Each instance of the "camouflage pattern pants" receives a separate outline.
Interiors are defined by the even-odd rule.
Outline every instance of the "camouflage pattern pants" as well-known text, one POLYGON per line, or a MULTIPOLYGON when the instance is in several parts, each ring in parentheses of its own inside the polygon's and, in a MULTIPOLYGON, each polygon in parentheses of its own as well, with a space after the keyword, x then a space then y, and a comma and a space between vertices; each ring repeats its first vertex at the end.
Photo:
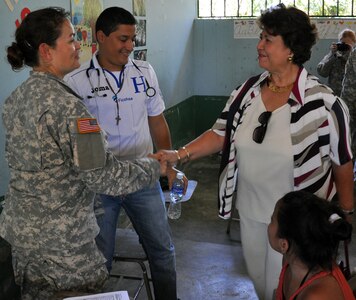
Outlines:
POLYGON ((13 260, 13 264, 16 282, 21 288, 22 300, 42 300, 55 299, 54 295, 62 291, 77 291, 85 293, 87 292, 96 293, 100 291, 108 276, 104 258, 97 248, 95 242, 81 246, 80 248, 72 249, 59 253, 59 251, 29 250, 16 247, 12 248, 13 260))

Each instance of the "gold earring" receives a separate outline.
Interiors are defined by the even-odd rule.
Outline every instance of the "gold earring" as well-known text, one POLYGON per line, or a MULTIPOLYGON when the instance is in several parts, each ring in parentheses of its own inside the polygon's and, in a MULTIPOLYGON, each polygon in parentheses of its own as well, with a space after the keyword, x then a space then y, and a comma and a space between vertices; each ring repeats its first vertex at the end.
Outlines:
POLYGON ((293 61, 293 55, 292 55, 288 57, 288 61, 291 62, 293 61))

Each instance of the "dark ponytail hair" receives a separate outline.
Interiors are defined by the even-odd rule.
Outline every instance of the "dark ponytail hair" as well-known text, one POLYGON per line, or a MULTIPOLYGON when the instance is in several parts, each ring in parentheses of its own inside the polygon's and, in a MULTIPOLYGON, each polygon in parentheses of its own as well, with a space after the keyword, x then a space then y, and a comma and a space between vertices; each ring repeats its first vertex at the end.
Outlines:
POLYGON ((345 216, 341 209, 334 204, 305 191, 298 191, 288 193, 281 199, 277 214, 278 226, 278 237, 287 239, 290 244, 290 251, 292 251, 310 268, 317 266, 331 270, 332 265, 336 258, 339 244, 340 241, 350 239, 352 231, 352 225, 346 221, 345 216))
POLYGON ((25 18, 15 32, 15 41, 7 49, 7 60, 11 65, 13 70, 19 70, 26 65, 31 67, 38 66, 39 63, 38 52, 39 47, 43 42, 53 47, 56 45, 56 41, 61 34, 61 26, 70 15, 70 14, 60 7, 50 7, 30 12, 25 18))

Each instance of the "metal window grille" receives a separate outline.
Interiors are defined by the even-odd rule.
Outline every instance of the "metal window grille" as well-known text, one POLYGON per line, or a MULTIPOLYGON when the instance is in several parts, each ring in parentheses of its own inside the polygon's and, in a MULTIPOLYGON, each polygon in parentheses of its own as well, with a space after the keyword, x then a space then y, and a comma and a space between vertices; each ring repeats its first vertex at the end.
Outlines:
POLYGON ((287 6, 292 5, 308 13, 309 16, 314 17, 337 17, 348 18, 356 17, 356 0, 286 0, 277 2, 276 0, 217 0, 198 0, 198 18, 245 18, 252 18, 260 16, 261 12, 269 7, 278 3, 282 2, 287 6))

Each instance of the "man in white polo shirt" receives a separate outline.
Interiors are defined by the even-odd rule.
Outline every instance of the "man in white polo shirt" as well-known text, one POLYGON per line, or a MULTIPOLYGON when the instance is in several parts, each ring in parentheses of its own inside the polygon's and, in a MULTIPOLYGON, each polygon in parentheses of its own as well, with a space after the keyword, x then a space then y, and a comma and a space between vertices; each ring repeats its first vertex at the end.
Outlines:
MULTIPOLYGON (((133 50, 136 33, 136 21, 133 15, 125 9, 117 7, 111 7, 104 10, 97 19, 96 26, 96 37, 100 49, 94 54, 92 59, 70 74, 65 79, 68 83, 82 98, 89 110, 97 119, 101 127, 107 134, 109 148, 119 160, 129 160, 144 157, 153 152, 153 141, 157 149, 171 149, 171 140, 168 126, 163 114, 165 107, 155 72, 150 64, 144 61, 134 61, 128 57, 133 50)), ((114 252, 116 227, 120 209, 124 208, 141 240, 143 246, 148 256, 156 300, 177 300, 176 290, 175 251, 172 241, 162 192, 158 181, 154 188, 147 188, 131 194, 116 196, 99 195, 105 211, 104 216, 98 218, 100 233, 97 239, 98 246, 107 259, 107 268, 111 271, 112 257, 114 252)))

